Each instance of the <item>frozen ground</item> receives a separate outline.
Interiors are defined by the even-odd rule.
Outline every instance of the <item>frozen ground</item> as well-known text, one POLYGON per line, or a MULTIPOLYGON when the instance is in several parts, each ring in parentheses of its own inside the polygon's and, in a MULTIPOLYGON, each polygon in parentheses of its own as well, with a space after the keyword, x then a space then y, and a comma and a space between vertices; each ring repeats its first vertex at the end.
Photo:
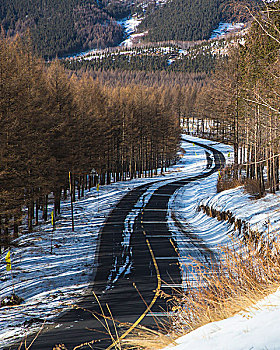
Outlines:
MULTIPOLYGON (((69 201, 62 203, 62 214, 56 225, 56 229, 53 233, 53 241, 54 249, 52 255, 50 250, 52 231, 50 222, 40 226, 34 233, 26 234, 18 239, 19 248, 11 248, 12 269, 14 281, 15 293, 24 298, 25 302, 21 306, 0 308, 0 349, 11 342, 40 327, 43 321, 51 322, 52 318, 58 313, 68 308, 79 300, 89 285, 93 267, 97 240, 100 229, 110 211, 123 195, 133 188, 144 183, 153 182, 141 199, 147 201, 153 192, 160 186, 185 176, 194 176, 206 171, 207 164, 204 149, 188 142, 182 141, 183 154, 180 161, 177 165, 170 168, 165 174, 156 177, 116 183, 111 185, 100 187, 99 200, 96 189, 86 193, 85 197, 74 204, 75 212, 75 232, 71 232, 70 209, 69 201)), ((215 193, 217 172, 208 178, 187 185, 178 190, 170 200, 168 218, 170 227, 178 241, 181 255, 183 260, 186 255, 178 233, 171 218, 171 211, 176 212, 176 218, 206 242, 209 247, 214 250, 218 244, 227 244, 233 229, 230 225, 209 217, 196 210, 198 204, 203 200, 212 200, 217 205, 232 198, 229 193, 224 192, 225 199, 215 193)), ((5 270, 5 252, 1 257, 0 288, 2 298, 12 293, 12 285, 11 274, 5 270)), ((232 162, 232 147, 188 136, 185 138, 204 142, 223 152, 228 162, 232 162)), ((129 241, 134 220, 137 214, 137 204, 127 218, 124 243, 129 241)), ((234 203, 242 203, 240 210, 245 206, 254 204, 239 187, 234 203)), ((213 330, 218 329, 214 324, 206 329, 206 339, 215 334, 219 335, 224 333, 213 330)), ((250 210, 250 216, 254 219, 254 210, 260 212, 264 205, 260 206, 256 203, 250 210)), ((264 317, 268 318, 268 312, 260 308, 258 315, 264 312, 264 317)), ((226 349, 225 347, 216 345, 206 349, 226 349)), ((190 345, 185 349, 197 349, 190 345)), ((267 217, 267 212, 258 218, 267 217)), ((231 349, 250 349, 245 347, 241 348, 228 348, 231 349)), ((238 323, 239 318, 235 318, 233 322, 238 323)), ((275 207, 278 202, 275 195, 275 207)), ((238 335, 238 328, 234 326, 238 335)), ((278 313, 273 311, 273 316, 278 313)), ((274 300, 278 300, 277 294, 274 300)))
MULTIPOLYGON (((190 230, 204 240, 213 251, 218 245, 231 244, 230 237, 235 234, 233 225, 208 217, 201 212, 196 211, 197 205, 202 203, 222 211, 230 210, 236 217, 249 222, 252 229, 256 229, 265 236, 273 236, 278 235, 280 222, 280 193, 268 194, 263 198, 257 200, 253 199, 240 187, 222 192, 217 195, 214 187, 216 183, 216 173, 210 177, 200 181, 197 186, 190 184, 179 189, 169 207, 176 209, 177 216, 183 223, 187 223, 190 230)), ((280 290, 259 302, 247 312, 240 313, 228 319, 208 324, 180 338, 175 342, 179 345, 168 348, 175 350, 250 350, 280 350, 280 290)), ((183 256, 182 261, 183 263, 188 259, 184 251, 184 246, 180 246, 180 251, 183 256)), ((217 149, 224 146, 215 145, 217 149)), ((232 161, 232 154, 228 158, 232 161)))
MULTIPOLYGON (((22 235, 17 241, 19 247, 11 249, 12 268, 15 293, 26 300, 21 306, 0 308, 0 348, 12 341, 41 326, 42 322, 51 320, 56 314, 65 310, 71 305, 79 300, 88 286, 94 263, 96 245, 100 229, 110 211, 123 195, 133 188, 144 183, 159 181, 151 186, 145 194, 146 199, 160 186, 183 176, 199 174, 207 165, 204 149, 182 141, 182 147, 185 152, 179 163, 171 168, 162 176, 117 183, 100 187, 99 200, 96 189, 86 193, 85 197, 74 204, 75 232, 71 231, 70 201, 62 202, 62 211, 60 219, 56 222, 56 228, 53 233, 50 221, 37 228, 35 232, 22 235), (53 252, 51 255, 51 241, 53 237, 53 252)), ((1 267, 0 279, 1 299, 12 293, 12 283, 11 274, 5 270, 5 252, 1 257, 1 267)), ((137 207, 127 220, 126 231, 127 241, 131 232, 130 228, 137 213, 137 207)))
POLYGON ((280 350, 280 289, 277 292, 267 297, 258 303, 247 312, 243 312, 225 320, 210 323, 180 338, 175 342, 179 345, 167 348, 174 350, 263 350, 280 350))

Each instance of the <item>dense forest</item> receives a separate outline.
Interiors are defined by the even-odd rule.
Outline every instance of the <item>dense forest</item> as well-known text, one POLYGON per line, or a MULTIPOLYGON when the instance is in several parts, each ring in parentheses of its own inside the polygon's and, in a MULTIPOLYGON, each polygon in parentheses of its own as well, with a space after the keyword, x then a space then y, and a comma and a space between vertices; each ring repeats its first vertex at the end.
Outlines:
MULTIPOLYGON (((39 54, 46 59, 65 56, 90 49, 117 46, 125 38, 124 28, 116 21, 131 14, 131 11, 141 12, 144 21, 139 25, 139 30, 149 30, 145 41, 188 40, 200 40, 209 38, 213 30, 217 27, 220 20, 238 19, 238 11, 233 7, 226 6, 229 0, 173 0, 161 5, 153 1, 146 1, 116 0, 0 0, 0 24, 7 35, 12 37, 16 34, 23 34, 29 29, 33 44, 39 54)), ((153 62, 152 66, 157 66, 162 63, 153 62)), ((190 62, 183 63, 189 68, 190 62)), ((259 0, 254 0, 249 3, 255 3, 259 0)), ((151 63, 147 62, 150 68, 151 63)))
POLYGON ((11 236, 17 237, 26 211, 28 215, 28 228, 30 232, 41 216, 47 221, 47 209, 50 198, 54 202, 56 215, 60 212, 60 199, 69 193, 69 173, 70 171, 72 188, 77 188, 79 195, 87 188, 98 182, 103 184, 122 179, 155 175, 159 169, 164 170, 176 157, 180 139, 180 117, 183 110, 188 113, 187 109, 196 93, 194 86, 182 86, 166 87, 155 85, 145 86, 129 84, 124 87, 104 86, 87 73, 76 74, 67 72, 57 59, 47 65, 32 53, 30 39, 11 39, 3 37, 0 42, 0 220, 1 246, 8 244, 11 236))
POLYGON ((238 185, 243 182, 249 181, 254 193, 260 196, 267 190, 274 192, 279 189, 279 167, 280 163, 279 120, 279 88, 280 66, 279 58, 280 40, 279 32, 280 24, 280 2, 275 2, 268 5, 255 19, 242 44, 236 42, 232 47, 227 57, 217 67, 215 73, 207 87, 202 87, 197 101, 195 114, 202 122, 197 127, 197 133, 204 131, 204 136, 218 138, 234 145, 234 168, 224 170, 222 178, 231 184, 238 185), (206 130, 205 126, 209 124, 213 126, 206 130))
POLYGON ((121 52, 116 54, 108 54, 102 57, 97 57, 90 60, 66 60, 64 63, 68 69, 77 70, 82 68, 96 70, 103 70, 144 71, 148 72, 165 71, 176 72, 199 73, 205 72, 210 73, 214 68, 217 57, 209 52, 199 52, 195 57, 187 56, 183 56, 178 59, 174 60, 165 55, 158 53, 152 55, 150 54, 141 53, 125 55, 121 52))
POLYGON ((148 15, 139 26, 139 31, 149 29, 149 33, 145 38, 149 41, 186 40, 195 40, 208 39, 210 36, 213 29, 218 26, 219 20, 219 0, 172 0, 174 1, 169 1, 163 6, 157 8, 148 15))
POLYGON ((85 1, 79 0, 0 0, 0 23, 8 36, 12 36, 23 33, 29 28, 34 45, 40 54, 46 58, 50 58, 92 48, 101 48, 118 45, 123 38, 123 29, 114 19, 128 15, 129 11, 129 6, 127 2, 123 1, 113 0, 109 2, 90 0, 85 1))
POLYGON ((250 1, 241 1, 237 0, 233 1, 223 0, 174 0, 166 2, 163 6, 157 6, 155 2, 153 7, 150 5, 144 19, 138 28, 139 32, 148 30, 148 34, 144 37, 148 41, 159 41, 176 40, 191 41, 196 40, 209 39, 213 30, 218 27, 220 21, 244 20, 248 15, 248 11, 241 10, 244 4, 254 7, 260 2, 256 0, 250 1))
POLYGON ((156 72, 160 71, 169 72, 196 73, 210 73, 214 71, 217 62, 222 56, 226 55, 227 49, 232 39, 230 36, 222 39, 214 39, 207 41, 193 42, 151 43, 148 45, 130 48, 114 48, 90 52, 83 56, 64 59, 64 64, 66 68, 73 70, 83 69, 96 71, 99 70, 106 71, 110 70, 127 71, 135 71, 156 72))
MULTIPOLYGON (((170 72, 162 71, 148 72, 144 71, 114 70, 103 70, 89 70, 87 71, 93 79, 98 81, 100 84, 112 87, 125 86, 132 84, 137 85, 143 85, 149 87, 160 87, 179 88, 186 93, 183 100, 187 98, 187 94, 189 94, 190 90, 199 91, 203 86, 208 84, 209 80, 209 76, 205 72, 201 73, 170 72)), ((78 73, 85 71, 82 68, 78 73)))

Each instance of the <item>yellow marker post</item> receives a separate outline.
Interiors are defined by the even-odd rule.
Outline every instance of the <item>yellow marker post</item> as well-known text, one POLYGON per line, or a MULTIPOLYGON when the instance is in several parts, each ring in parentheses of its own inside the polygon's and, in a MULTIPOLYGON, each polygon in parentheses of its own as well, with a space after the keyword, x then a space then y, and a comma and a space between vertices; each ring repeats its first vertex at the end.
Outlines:
POLYGON ((5 258, 7 266, 6 264, 6 270, 9 271, 10 271, 12 279, 12 282, 13 294, 15 294, 14 289, 13 275, 12 273, 11 262, 10 251, 9 249, 8 253, 7 253, 5 258))
POLYGON ((7 265, 6 264, 6 269, 7 271, 11 271, 11 263, 10 252, 9 250, 5 258, 7 265))
POLYGON ((100 184, 98 183, 96 187, 96 189, 98 193, 98 213, 99 211, 99 190, 100 184))
POLYGON ((53 233, 55 229, 55 224, 54 211, 52 211, 51 214, 51 222, 52 226, 51 241, 51 252, 52 254, 53 242, 53 233))

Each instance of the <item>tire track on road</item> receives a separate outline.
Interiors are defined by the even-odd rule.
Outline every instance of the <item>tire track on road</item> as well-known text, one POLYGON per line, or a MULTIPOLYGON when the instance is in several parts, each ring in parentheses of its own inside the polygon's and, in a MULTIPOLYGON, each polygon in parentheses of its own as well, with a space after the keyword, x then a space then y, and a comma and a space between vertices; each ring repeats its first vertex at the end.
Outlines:
MULTIPOLYGON (((224 166, 225 159, 222 153, 207 145, 192 141, 188 141, 213 152, 215 164, 212 169, 196 176, 183 178, 164 185, 155 190, 148 202, 144 204, 134 222, 133 231, 130 240, 130 248, 128 252, 132 263, 131 270, 128 274, 122 274, 111 289, 106 290, 108 278, 115 267, 115 263, 123 263, 123 248, 122 244, 125 219, 133 209, 138 200, 152 184, 158 181, 140 186, 124 196, 110 214, 100 234, 98 253, 92 277, 92 287, 75 309, 69 310, 57 319, 56 325, 39 335, 31 350, 50 350, 57 344, 64 344, 69 350, 81 343, 86 344, 79 349, 104 349, 111 347, 112 341, 108 335, 104 335, 103 325, 95 319, 101 312, 92 290, 98 296, 100 304, 105 310, 110 306, 110 312, 106 316, 112 314, 114 318, 121 322, 141 323, 150 326, 155 325, 151 317, 144 317, 148 314, 146 305, 150 305, 149 311, 157 313, 161 312, 167 308, 165 300, 158 298, 162 282, 168 285, 177 284, 181 282, 180 270, 178 266, 178 257, 174 249, 171 232, 169 230, 166 220, 169 200, 177 189, 189 183, 205 178, 224 166)), ((164 291, 171 294, 175 291, 171 288, 164 291)), ((32 341, 32 337, 28 337, 27 344, 32 341)), ((115 325, 111 324, 113 330, 115 325)))

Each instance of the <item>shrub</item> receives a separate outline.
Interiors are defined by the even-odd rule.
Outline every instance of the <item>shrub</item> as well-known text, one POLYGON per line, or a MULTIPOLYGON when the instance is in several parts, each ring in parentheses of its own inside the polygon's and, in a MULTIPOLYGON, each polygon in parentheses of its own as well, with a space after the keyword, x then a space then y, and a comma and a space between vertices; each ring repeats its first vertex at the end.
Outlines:
POLYGON ((255 179, 246 179, 244 182, 244 188, 246 192, 250 194, 253 198, 257 199, 262 197, 263 195, 263 193, 261 189, 261 186, 259 181, 255 179))
POLYGON ((220 248, 219 258, 210 264, 203 264, 194 260, 187 266, 188 274, 186 292, 177 291, 177 295, 167 295, 163 291, 161 296, 170 300, 170 315, 169 325, 164 327, 165 332, 161 333, 146 329, 142 330, 138 328, 130 338, 125 340, 126 345, 132 345, 139 349, 159 349, 165 347, 167 342, 173 343, 176 338, 211 322, 217 321, 228 318, 242 311, 246 311, 260 300, 277 290, 280 285, 280 244, 276 241, 267 242, 263 239, 262 250, 254 242, 248 241, 245 247, 238 244, 231 248, 220 248), (164 334, 168 328, 168 336, 164 334))
POLYGON ((20 305, 24 300, 24 299, 20 297, 15 294, 12 294, 12 295, 4 297, 1 301, 0 304, 1 307, 10 306, 20 305))

